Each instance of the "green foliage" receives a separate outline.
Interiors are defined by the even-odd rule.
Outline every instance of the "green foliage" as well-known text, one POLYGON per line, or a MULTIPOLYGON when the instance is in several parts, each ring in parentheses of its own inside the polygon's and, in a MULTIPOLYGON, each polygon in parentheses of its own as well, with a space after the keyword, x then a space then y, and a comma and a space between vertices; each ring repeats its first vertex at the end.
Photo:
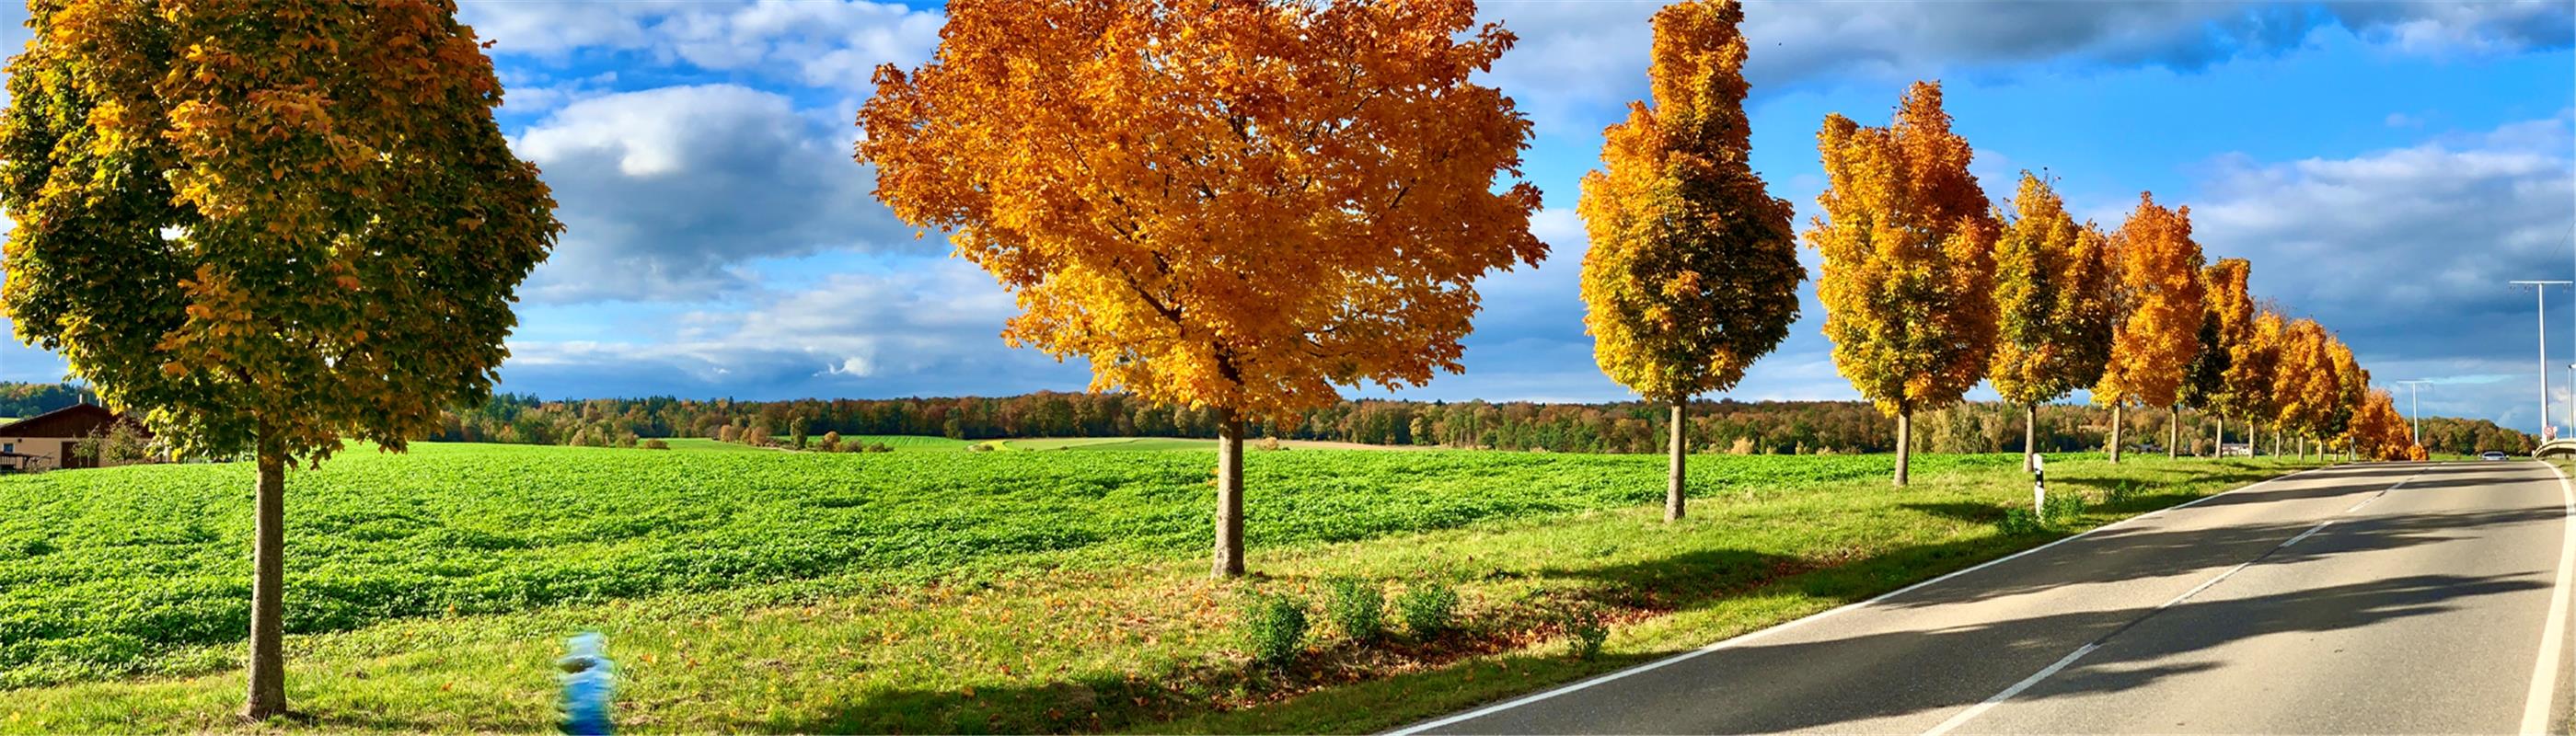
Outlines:
POLYGON ((1595 604, 1577 604, 1568 610, 1562 626, 1569 638, 1569 655, 1576 659, 1588 660, 1598 656, 1609 634, 1609 628, 1600 609, 1595 604))
POLYGON ((2082 493, 2066 491, 2048 494, 2043 502, 2042 511, 2042 521, 2047 525, 2057 527, 2069 526, 2079 521, 2088 509, 2088 504, 2082 493))
POLYGON ((1347 638, 1360 643, 1374 642, 1383 635, 1385 599, 1383 589, 1376 581, 1353 577, 1337 577, 1327 582, 1330 595, 1326 607, 1327 615, 1347 638))
POLYGON ((1409 634, 1417 638, 1434 637, 1451 629, 1455 624, 1455 618, 1460 599, 1454 588, 1443 582, 1427 580, 1414 583, 1395 599, 1395 606, 1409 634))
POLYGON ((2041 533, 2045 529, 2031 509, 2016 505, 2006 509, 2004 516, 1997 522, 1998 532, 2005 536, 2020 536, 2041 533))
POLYGON ((1306 601, 1293 595, 1253 593, 1242 619, 1244 645, 1255 661, 1272 666, 1284 666, 1292 662, 1303 649, 1309 626, 1306 601))
POLYGON ((672 449, 669 443, 662 439, 646 439, 639 444, 641 448, 649 450, 667 450, 672 449))
POLYGON ((2139 494, 2137 486, 2131 482, 2122 481, 2108 489, 2105 493, 2105 504, 2112 506, 2123 506, 2137 498, 2139 494))

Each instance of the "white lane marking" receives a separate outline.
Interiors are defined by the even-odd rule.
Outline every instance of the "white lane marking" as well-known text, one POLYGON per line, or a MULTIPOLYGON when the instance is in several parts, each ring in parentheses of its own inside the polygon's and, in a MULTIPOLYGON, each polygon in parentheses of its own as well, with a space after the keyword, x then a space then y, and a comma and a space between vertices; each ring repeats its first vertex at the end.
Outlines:
POLYGON ((1485 716, 1578 691, 1754 641, 1765 636, 1792 629, 1855 609, 1865 607, 1928 586, 2028 555, 2099 532, 2195 505, 2225 495, 2252 490, 2313 472, 2335 469, 2342 466, 2323 466, 2294 472, 2111 523, 2078 534, 1898 589, 1863 601, 1849 604, 1785 623, 1743 634, 1690 651, 1505 702, 1387 732, 1384 736, 1410 736, 1425 731, 1485 716))
POLYGON ((2287 548, 2296 544, 2332 524, 2331 520, 2320 523, 2276 547, 2276 549, 2287 548))
POLYGON ((2344 514, 2351 514, 2370 504, 2403 486, 2425 471, 2418 471, 2417 475, 2412 475, 2396 484, 2366 498, 2345 510, 2344 514))
MULTIPOLYGON (((2306 539, 2334 523, 2334 519, 2326 519, 2252 560, 2237 565, 2170 599, 2149 612, 2129 621, 2086 644, 2047 667, 1998 693, 1960 712, 1925 732, 1922 736, 1942 736, 2063 669, 2118 635, 2159 612, 2181 603, 2277 552, 2306 539)), ((2420 471, 2373 495, 2371 500, 2392 491, 2427 471, 2420 471)))
MULTIPOLYGON (((1942 736, 2060 671, 2100 647, 2110 638, 2126 630, 2146 617, 2142 616, 2082 646, 2054 663, 1998 693, 1958 713, 1924 733, 1924 736, 1942 736)), ((2160 611, 2182 603, 2253 564, 2251 560, 2235 566, 2160 604, 2153 610, 2160 611)), ((2275 549, 2288 546, 2323 528, 2326 524, 2322 523, 2275 549)))
POLYGON ((2571 488, 2567 475, 2553 463, 2545 463, 2558 479, 2562 493, 2562 508, 2566 526, 2562 534, 2562 549, 2553 590, 2553 597, 2526 701, 2520 732, 2524 734, 2546 734, 2552 732, 2552 707, 2556 691, 2570 605, 2570 572, 2576 572, 2576 488, 2571 488))
POLYGON ((2099 640, 2088 643, 2036 673, 2014 684, 2003 691, 1957 714, 1926 732, 1926 736, 1939 736, 1948 732, 2007 699, 2012 697, 2063 669, 2100 646, 2099 640))

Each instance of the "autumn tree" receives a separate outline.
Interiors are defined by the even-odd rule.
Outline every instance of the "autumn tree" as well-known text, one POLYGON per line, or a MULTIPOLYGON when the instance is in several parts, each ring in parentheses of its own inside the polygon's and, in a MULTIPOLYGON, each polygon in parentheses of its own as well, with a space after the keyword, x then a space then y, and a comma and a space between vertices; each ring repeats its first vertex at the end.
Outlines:
POLYGON ((2249 450, 2257 444, 2257 424, 2277 426, 2278 407, 2274 391, 2280 349, 2285 339, 2288 323, 2276 310, 2257 304, 2245 338, 2232 348, 2227 370, 2223 375, 2226 396, 2233 411, 2247 420, 2249 450))
POLYGON ((2298 454, 2305 459, 2308 442, 2325 423, 2332 402, 2340 400, 2332 360, 2328 351, 2328 336, 2321 325, 2310 319, 2303 318, 2289 323, 2280 337, 2273 392, 2278 429, 2299 440, 2298 454))
MULTIPOLYGON (((2199 348, 2199 332, 2203 315, 2201 278, 2202 253, 2191 237, 2188 208, 2168 209, 2156 204, 2150 194, 2142 194, 2138 207, 2113 235, 2112 248, 2118 267, 2118 317, 2110 361, 2093 391, 2094 402, 2113 407, 2110 460, 2120 460, 2122 408, 2131 404, 2168 407, 2178 421, 2179 389, 2199 348)), ((2168 455, 2179 438, 2177 421, 2169 421, 2168 455)))
POLYGON ((1689 0, 1657 11, 1650 75, 1655 106, 1633 103, 1627 123, 1606 130, 1602 169, 1584 176, 1580 206, 1591 244, 1582 266, 1582 291, 1596 360, 1605 374, 1654 402, 1670 404, 1666 521, 1678 520, 1684 512, 1687 405, 1692 396, 1734 387, 1751 362, 1775 348, 1799 312, 1797 288, 1803 280, 1790 202, 1770 196, 1749 163, 1749 127, 1742 107, 1748 88, 1741 74, 1748 47, 1737 29, 1744 12, 1733 0, 1689 0))
POLYGON ((1824 258, 1817 292, 1828 313, 1823 332, 1834 343, 1833 354, 1838 371, 1883 412, 1897 420, 1896 485, 1906 485, 1911 449, 1911 417, 1917 410, 1955 401, 1984 375, 1996 333, 1991 244, 1998 230, 1981 189, 1966 168, 1974 152, 1966 141, 1952 132, 1937 83, 1917 82, 1906 92, 1888 128, 1864 127, 1839 114, 1828 115, 1819 134, 1819 148, 1829 187, 1818 197, 1823 214, 1804 235, 1824 258))
POLYGON ((2228 257, 2203 268, 2200 275, 2204 296, 2204 314, 2199 334, 2198 352, 2188 371, 2183 390, 2185 404, 2214 415, 2217 421, 2213 452, 2214 456, 2224 449, 2226 417, 2230 412, 2241 411, 2241 400, 2228 378, 2253 329, 2254 303, 2248 288, 2250 261, 2228 257))
POLYGON ((1478 300, 1472 281, 1493 270, 1540 261, 1548 249, 1527 230, 1541 194, 1516 178, 1531 125, 1498 90, 1473 83, 1515 40, 1499 25, 1476 26, 1472 2, 1314 3, 1279 0, 994 1, 952 3, 935 59, 912 72, 880 66, 875 96, 859 112, 858 160, 878 167, 877 197, 908 223, 947 232, 958 254, 991 272, 1023 308, 1003 330, 1008 343, 1089 361, 1093 390, 1123 389, 1148 400, 1215 409, 1220 427, 1214 573, 1242 574, 1242 442, 1246 417, 1294 419, 1296 411, 1336 401, 1338 385, 1420 385, 1441 369, 1455 372, 1478 300))
POLYGON ((286 711, 281 642, 285 473, 290 465, 321 462, 354 438, 400 452, 407 440, 437 428, 440 408, 487 396, 513 324, 513 290, 548 251, 559 227, 535 167, 514 157, 492 116, 502 91, 486 55, 444 1, 163 3, 75 0, 31 7, 32 42, 9 66, 10 105, 0 118, 0 204, 17 223, 7 242, 0 304, 22 341, 56 352, 110 404, 142 411, 158 439, 182 455, 212 458, 247 452, 257 460, 247 716, 260 719, 286 711))
POLYGON ((2037 405, 2055 401, 2098 381, 2109 357, 2114 286, 2106 236, 2090 225, 2078 226, 2064 208, 2063 200, 2041 179, 2025 171, 2013 203, 2015 215, 2002 226, 1994 248, 1994 297, 1998 312, 1994 352, 1986 375, 2001 398, 2023 408, 2025 468, 2036 451, 2037 405))
MULTIPOLYGON (((2353 419, 2368 397, 2369 372, 2360 367, 2350 347, 2339 338, 2330 336, 2327 346, 2335 382, 2335 397, 2328 406, 2320 434, 2330 439, 2350 440, 2353 419)), ((2348 450, 2356 448, 2348 442, 2343 446, 2348 450)))

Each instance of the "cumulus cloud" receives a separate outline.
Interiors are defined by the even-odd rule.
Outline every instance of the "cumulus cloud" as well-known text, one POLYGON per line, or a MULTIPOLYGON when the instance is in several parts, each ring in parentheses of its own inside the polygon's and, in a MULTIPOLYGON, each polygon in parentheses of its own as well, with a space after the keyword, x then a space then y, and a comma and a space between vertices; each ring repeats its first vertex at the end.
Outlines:
POLYGON ((952 259, 907 260, 896 275, 846 274, 831 276, 810 289, 762 294, 742 307, 692 310, 620 340, 515 341, 502 377, 510 390, 586 396, 673 392, 758 398, 1024 392, 1039 389, 1080 390, 1089 380, 1080 360, 1062 364, 1037 351, 1008 348, 998 336, 1004 321, 1017 310, 1012 299, 990 277, 966 262, 952 259))
POLYGON ((664 62, 683 62, 701 69, 720 71, 792 71, 789 80, 809 86, 862 92, 871 88, 871 71, 881 63, 917 64, 931 57, 944 16, 934 11, 911 9, 899 3, 858 0, 761 0, 757 2, 624 2, 515 0, 467 3, 460 15, 485 37, 494 40, 496 53, 560 59, 587 48, 647 53, 664 62))
MULTIPOLYGON (((2337 26, 2409 53, 2483 53, 2562 48, 2576 43, 2576 9, 2556 0, 2507 0, 2496 2, 2342 2, 2314 5, 2261 2, 2065 2, 2061 0, 1968 0, 1960 2, 1808 2, 1756 0, 1747 4, 1745 34, 1752 48, 1747 74, 1758 93, 1838 79, 1908 79, 1990 71, 2034 63, 2199 69, 2237 56, 2271 54, 2295 48, 2320 27, 2337 26)), ((1661 2, 1530 2, 1491 3, 1482 11, 1487 20, 1500 20, 1521 37, 1521 44, 1497 63, 1493 75, 1503 88, 1537 103, 1538 117, 1625 102, 1643 92, 1645 56, 1634 51, 1652 43, 1648 19, 1661 2)))
POLYGON ((702 300, 751 285, 738 266, 752 259, 803 255, 833 249, 873 251, 925 249, 872 195, 874 171, 851 160, 847 140, 832 136, 780 95, 728 84, 645 90, 574 101, 530 127, 513 142, 518 153, 539 165, 559 204, 557 215, 567 226, 555 254, 533 277, 527 293, 541 301, 702 300))
MULTIPOLYGON (((2220 159, 2206 172, 2193 213, 2196 237, 2212 257, 2245 256, 2255 262, 2253 288, 2295 314, 2314 316, 2349 341, 2379 383, 2415 377, 2443 380, 2446 386, 2425 396, 2427 412, 2492 417, 2535 432, 2536 372, 2535 300, 2528 288, 2508 286, 2508 280, 2567 278, 2576 265, 2576 143, 2576 116, 2565 114, 2353 157, 2261 163, 2237 155, 2220 159)), ((2560 362, 2576 344, 2576 295, 2562 289, 2551 295, 2551 347, 2560 362)), ((2552 362, 2552 384, 2566 383, 2565 363, 2552 362)))

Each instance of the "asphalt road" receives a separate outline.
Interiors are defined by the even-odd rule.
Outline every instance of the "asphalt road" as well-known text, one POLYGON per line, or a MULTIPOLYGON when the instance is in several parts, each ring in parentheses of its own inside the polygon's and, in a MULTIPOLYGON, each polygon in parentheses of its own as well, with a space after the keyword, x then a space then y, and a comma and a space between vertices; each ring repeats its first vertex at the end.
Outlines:
POLYGON ((2570 702, 2567 643, 2571 493, 2558 473, 2538 462, 2344 465, 2277 479, 2135 519, 1865 602, 1605 676, 1414 726, 1405 733, 1727 733, 1793 731, 1881 733, 2502 733, 2565 730, 2570 702))

